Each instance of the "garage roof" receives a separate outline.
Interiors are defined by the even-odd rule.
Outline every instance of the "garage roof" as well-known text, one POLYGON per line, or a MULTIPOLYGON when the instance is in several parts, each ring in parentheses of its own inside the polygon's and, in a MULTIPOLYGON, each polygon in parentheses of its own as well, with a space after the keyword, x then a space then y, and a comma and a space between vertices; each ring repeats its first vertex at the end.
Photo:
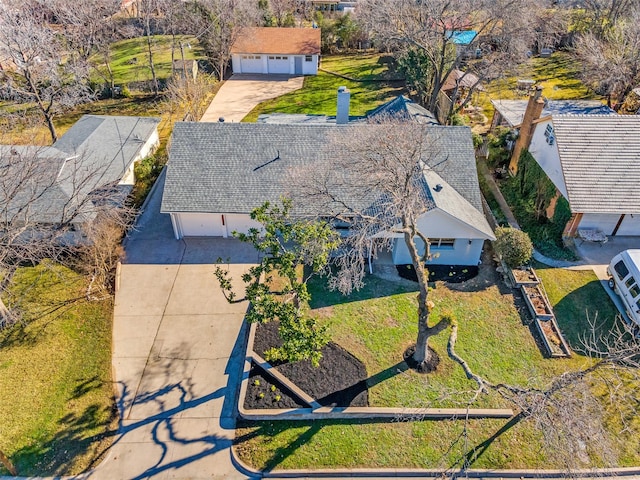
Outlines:
POLYGON ((321 29, 307 28, 256 27, 244 29, 234 43, 231 49, 231 54, 276 54, 307 55, 320 54, 321 40, 321 29))
POLYGON ((594 213, 622 213, 637 214, 640 210, 640 196, 637 189, 640 184, 640 117, 635 115, 558 115, 552 117, 554 132, 570 205, 573 212, 594 213))

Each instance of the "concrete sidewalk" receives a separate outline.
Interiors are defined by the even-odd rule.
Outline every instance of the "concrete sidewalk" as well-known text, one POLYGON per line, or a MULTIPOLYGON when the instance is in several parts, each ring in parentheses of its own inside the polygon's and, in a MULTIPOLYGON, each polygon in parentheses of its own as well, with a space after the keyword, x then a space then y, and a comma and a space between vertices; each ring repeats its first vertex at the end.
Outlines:
POLYGON ((300 76, 276 75, 265 75, 235 74, 225 82, 217 93, 210 105, 199 121, 204 122, 218 122, 221 116, 228 122, 239 122, 257 105, 266 100, 278 97, 295 90, 302 88, 304 77, 300 76))

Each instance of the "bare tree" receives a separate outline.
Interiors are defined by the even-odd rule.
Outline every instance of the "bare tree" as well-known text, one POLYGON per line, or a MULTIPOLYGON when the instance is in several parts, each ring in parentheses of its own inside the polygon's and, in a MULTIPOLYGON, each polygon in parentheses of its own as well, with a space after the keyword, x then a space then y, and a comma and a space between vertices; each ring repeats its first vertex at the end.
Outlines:
POLYGON ((577 39, 575 51, 576 55, 583 65, 583 81, 598 93, 607 96, 609 107, 613 103, 622 102, 632 89, 640 83, 640 7, 635 6, 629 13, 629 17, 619 21, 607 31, 599 36, 595 33, 586 33, 577 39))
POLYGON ((437 114, 440 119, 447 121, 471 99, 471 95, 480 81, 501 76, 526 59, 526 53, 531 47, 537 17, 543 5, 539 2, 530 2, 523 0, 435 0, 417 2, 413 0, 364 0, 359 3, 358 14, 359 21, 368 27, 370 37, 400 57, 411 53, 423 59, 424 67, 415 81, 421 85, 422 95, 427 108, 437 114), (479 79, 469 90, 465 98, 453 98, 450 105, 442 105, 439 100, 441 90, 450 73, 464 66, 467 72, 474 74, 479 79), (461 32, 476 32, 475 36, 461 32))
POLYGON ((413 360, 420 370, 430 370, 429 338, 445 329, 450 323, 446 317, 434 325, 429 324, 431 303, 428 299, 428 273, 424 263, 431 258, 429 238, 418 228, 418 220, 431 206, 426 175, 437 175, 436 171, 448 162, 441 135, 443 129, 430 127, 411 122, 388 121, 356 129, 347 127, 336 130, 335 143, 330 147, 348 152, 340 158, 350 158, 349 163, 338 160, 314 164, 312 169, 302 169, 291 173, 292 198, 317 215, 332 215, 335 221, 348 225, 349 233, 343 240, 341 252, 336 259, 338 271, 329 282, 331 286, 346 294, 362 286, 368 259, 382 249, 387 249, 395 238, 405 244, 410 256, 412 265, 417 275, 419 289, 418 302, 418 333, 413 360))
POLYGON ((93 95, 88 85, 88 67, 86 63, 65 57, 60 38, 47 23, 41 10, 36 5, 8 2, 2 2, 0 6, 0 53, 11 63, 0 71, 0 79, 4 84, 4 94, 23 103, 34 102, 46 122, 53 141, 58 139, 53 119, 59 111, 90 100, 93 95))
POLYGON ((280 27, 293 26, 295 23, 294 14, 296 7, 296 0, 269 0, 270 9, 275 21, 275 26, 280 27))
POLYGON ((142 22, 147 46, 147 51, 148 63, 152 77, 152 86, 154 94, 158 96, 159 90, 159 85, 156 73, 153 52, 154 41, 151 29, 151 21, 152 17, 156 16, 158 7, 156 0, 138 0, 137 5, 138 15, 142 22))
POLYGON ((111 44, 117 37, 118 24, 116 20, 116 15, 120 10, 121 0, 80 0, 76 1, 62 0, 55 0, 45 4, 51 11, 57 24, 63 28, 66 50, 71 54, 79 57, 81 61, 88 62, 91 56, 98 53, 103 61, 99 68, 94 61, 87 63, 109 84, 112 95, 114 90, 114 78, 110 63, 111 57, 111 44))
POLYGON ((245 0, 195 0, 192 6, 196 14, 198 21, 194 21, 192 27, 199 35, 203 46, 211 62, 218 79, 222 81, 231 57, 231 47, 241 33, 242 28, 259 25, 259 13, 256 2, 245 0))
POLYGON ((80 155, 69 157, 49 147, 0 146, 0 269, 3 281, 0 287, 0 297, 4 294, 7 304, 0 299, 0 328, 18 320, 16 300, 8 296, 12 277, 19 265, 26 263, 36 264, 45 258, 59 260, 79 245, 92 239, 84 233, 84 229, 95 221, 102 222, 107 214, 111 222, 126 222, 130 211, 124 204, 127 190, 113 183, 108 175, 109 165, 104 162, 80 155))
POLYGON ((216 80, 209 76, 200 75, 194 80, 190 79, 187 75, 176 73, 169 82, 165 96, 165 100, 171 112, 184 112, 184 118, 193 121, 198 121, 205 112, 208 105, 207 101, 214 91, 216 80))
POLYGON ((599 38, 605 35, 610 28, 616 25, 619 21, 629 17, 631 11, 638 8, 640 4, 639 0, 584 0, 582 3, 582 8, 576 12, 577 16, 575 24, 575 28, 581 33, 590 33, 599 38))
MULTIPOLYGON (((518 411, 515 421, 531 421, 542 434, 548 457, 569 471, 581 466, 593 466, 592 458, 596 458, 596 465, 615 466, 617 460, 612 435, 607 426, 605 405, 612 405, 619 414, 619 423, 624 431, 638 429, 631 420, 637 407, 637 393, 635 387, 640 379, 640 340, 619 318, 613 330, 602 335, 596 327, 597 316, 590 321, 591 327, 582 341, 580 351, 586 358, 585 367, 578 370, 568 371, 539 386, 531 384, 523 386, 494 382, 475 373, 455 351, 457 336, 457 325, 453 324, 448 344, 448 355, 462 367, 467 377, 475 383, 477 388, 471 397, 466 399, 471 405, 481 393, 495 392, 512 404, 518 411)), ((477 453, 472 450, 460 460, 464 469, 473 462, 477 453)))

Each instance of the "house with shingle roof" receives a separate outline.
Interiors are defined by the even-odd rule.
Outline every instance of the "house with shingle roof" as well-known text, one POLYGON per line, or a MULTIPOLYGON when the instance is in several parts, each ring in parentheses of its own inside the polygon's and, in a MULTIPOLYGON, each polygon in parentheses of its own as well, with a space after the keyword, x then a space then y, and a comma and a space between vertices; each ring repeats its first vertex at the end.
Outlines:
POLYGON ((321 36, 320 29, 314 28, 255 27, 243 29, 231 49, 233 73, 254 74, 316 75, 318 71, 321 43, 321 36))
POLYGON ((640 117, 632 115, 552 115, 536 124, 529 148, 530 153, 556 187, 559 193, 568 201, 572 216, 565 231, 567 236, 575 236, 578 230, 599 230, 607 236, 640 236, 640 117))
MULTIPOLYGON (((234 232, 247 232, 250 227, 261 228, 248 214, 266 201, 275 202, 290 189, 287 180, 290 169, 313 168, 314 163, 330 160, 349 162, 348 154, 331 140, 337 128, 350 129, 357 135, 359 129, 385 129, 386 125, 358 123, 337 126, 329 124, 205 123, 179 122, 174 125, 161 210, 170 215, 176 239, 193 236, 208 236, 229 237, 234 232)), ((434 140, 430 145, 438 150, 436 155, 425 152, 424 192, 429 208, 418 221, 419 229, 432 240, 433 263, 453 265, 478 265, 484 242, 495 238, 483 212, 470 129, 466 127, 423 126, 434 140)), ((394 238, 392 255, 395 264, 412 263, 402 238, 394 238)), ((361 202, 368 202, 372 199, 356 199, 361 202)), ((325 212, 329 217, 336 212, 325 212)))
POLYGON ((13 182, 4 182, 4 188, 20 188, 25 190, 22 195, 0 190, 0 196, 10 199, 7 211, 28 211, 29 218, 23 221, 35 224, 53 224, 70 223, 80 230, 83 224, 94 219, 105 201, 105 189, 109 189, 109 201, 122 200, 130 193, 135 182, 134 167, 135 163, 153 153, 159 142, 158 130, 159 118, 147 117, 85 115, 50 147, 32 146, 0 145, 0 167, 5 175, 13 169, 19 169, 22 173, 27 167, 33 172, 25 177, 24 185, 17 185, 13 182))

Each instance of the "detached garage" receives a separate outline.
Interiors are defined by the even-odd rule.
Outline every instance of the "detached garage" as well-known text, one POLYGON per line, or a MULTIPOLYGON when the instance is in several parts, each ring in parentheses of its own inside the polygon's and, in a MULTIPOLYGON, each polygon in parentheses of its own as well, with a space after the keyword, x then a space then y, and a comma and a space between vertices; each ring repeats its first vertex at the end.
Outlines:
POLYGON ((320 29, 306 28, 289 28, 262 27, 244 29, 232 47, 232 63, 233 73, 254 74, 313 75, 317 74, 319 64, 320 48, 320 29))

